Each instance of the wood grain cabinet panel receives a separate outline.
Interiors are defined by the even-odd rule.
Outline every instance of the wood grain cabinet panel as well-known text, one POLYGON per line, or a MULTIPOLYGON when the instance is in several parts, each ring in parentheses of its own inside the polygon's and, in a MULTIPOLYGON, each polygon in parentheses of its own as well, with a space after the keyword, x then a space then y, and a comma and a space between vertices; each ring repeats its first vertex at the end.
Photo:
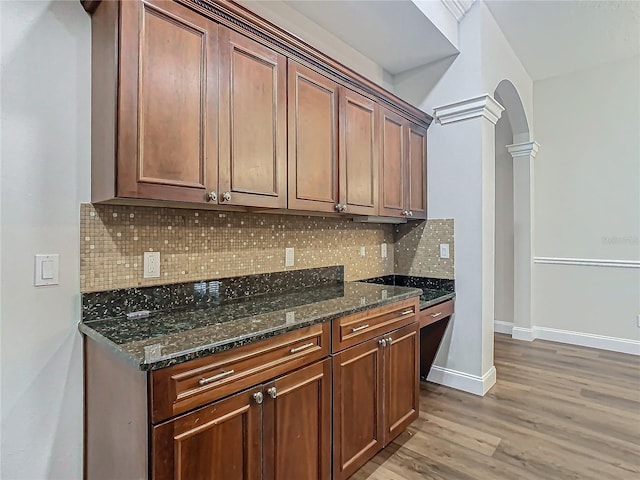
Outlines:
POLYGON ((338 88, 336 83, 308 68, 289 60, 288 67, 288 200, 289 209, 310 210, 325 212, 334 212, 338 199, 338 88))
POLYGON ((220 27, 220 152, 219 175, 219 202, 225 204, 280 208, 287 208, 286 127, 286 57, 227 28, 220 27))
POLYGON ((261 478, 262 470, 262 406, 255 400, 254 395, 262 395, 261 386, 243 392, 176 418, 166 423, 153 427, 152 438, 152 480, 253 480, 261 478))
POLYGON ((408 123, 407 131, 408 139, 407 143, 408 149, 407 157, 408 185, 407 198, 406 202, 407 208, 411 213, 411 218, 416 219, 427 219, 427 174, 426 169, 427 147, 427 130, 424 128, 412 123, 408 123))
POLYGON ((333 357, 333 399, 334 403, 333 418, 333 476, 334 480, 346 479, 354 473, 383 447, 384 434, 383 425, 383 347, 379 344, 380 339, 376 338, 341 352, 333 357))
POLYGON ((379 133, 377 129, 377 106, 375 102, 346 88, 340 88, 340 109, 339 180, 340 204, 346 207, 345 212, 351 214, 376 215, 378 202, 378 141, 379 133))
POLYGON ((327 359, 279 378, 264 386, 265 397, 264 410, 264 480, 292 479, 327 480, 331 477, 331 361, 327 359))
POLYGON ((380 215, 402 217, 405 209, 405 191, 407 187, 406 181, 405 146, 406 120, 396 114, 385 109, 381 108, 380 135, 380 151, 381 155, 380 164, 380 202, 379 209, 380 215))
MULTIPOLYGON (((218 53, 217 24, 174 2, 158 0, 142 1, 120 2, 121 15, 119 59, 120 63, 118 83, 119 89, 117 133, 117 196, 138 198, 202 202, 209 187, 217 184, 217 149, 218 53)), ((93 155, 102 154, 94 150, 93 155)), ((101 159, 108 162, 114 159, 101 159)))
POLYGON ((415 323, 406 327, 397 330, 388 336, 384 354, 385 373, 384 378, 385 418, 384 446, 388 445, 395 438, 411 423, 418 417, 419 407, 419 385, 418 381, 419 375, 419 325, 415 323))

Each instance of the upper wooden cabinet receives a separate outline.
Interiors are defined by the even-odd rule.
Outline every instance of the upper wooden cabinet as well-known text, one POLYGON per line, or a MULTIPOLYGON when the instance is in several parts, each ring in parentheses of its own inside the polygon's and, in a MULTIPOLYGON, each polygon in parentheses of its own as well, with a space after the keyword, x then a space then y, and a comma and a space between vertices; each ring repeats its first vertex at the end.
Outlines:
POLYGON ((295 62, 289 61, 288 105, 289 143, 288 157, 289 175, 289 208, 294 209, 334 212, 339 199, 338 192, 338 85, 334 82, 310 69, 295 62))
POLYGON ((340 202, 343 212, 353 214, 376 215, 378 202, 378 162, 379 150, 377 124, 377 106, 375 102, 346 88, 342 87, 340 91, 340 130, 339 153, 339 182, 340 202))
POLYGON ((119 1, 80 0, 92 17, 92 202, 127 203, 135 199, 186 202, 196 206, 261 207, 353 215, 389 216, 413 219, 426 218, 426 130, 432 118, 233 2, 202 0, 141 0, 119 1))
POLYGON ((202 202, 207 190, 217 183, 218 26, 210 20, 175 2, 150 0, 145 2, 103 2, 93 16, 92 107, 92 197, 94 201, 110 200, 116 197, 202 202))
POLYGON ((286 124, 286 58, 266 47, 226 28, 220 27, 220 131, 219 188, 219 201, 224 204, 287 208, 286 124))
POLYGON ((381 109, 380 120, 380 136, 381 148, 380 173, 381 177, 379 209, 380 215, 402 217, 410 219, 426 219, 426 129, 389 110, 381 109))

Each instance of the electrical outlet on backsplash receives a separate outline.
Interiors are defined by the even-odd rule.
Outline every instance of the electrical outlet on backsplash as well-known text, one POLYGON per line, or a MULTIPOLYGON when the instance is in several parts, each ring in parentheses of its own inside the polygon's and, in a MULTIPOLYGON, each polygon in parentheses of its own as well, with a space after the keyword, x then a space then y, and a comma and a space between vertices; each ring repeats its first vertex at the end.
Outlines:
POLYGON ((394 234, 394 264, 395 273, 401 275, 430 277, 446 279, 454 279, 454 219, 430 219, 426 221, 414 222, 396 226, 394 234), (449 244, 449 258, 440 258, 440 244, 449 244))

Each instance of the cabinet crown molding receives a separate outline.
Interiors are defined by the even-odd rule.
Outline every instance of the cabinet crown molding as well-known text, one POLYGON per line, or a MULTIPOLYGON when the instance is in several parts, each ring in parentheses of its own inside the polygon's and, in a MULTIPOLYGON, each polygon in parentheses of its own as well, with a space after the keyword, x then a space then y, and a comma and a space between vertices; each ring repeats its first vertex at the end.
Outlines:
POLYGON ((531 160, 535 158, 539 149, 539 143, 535 141, 525 142, 516 144, 508 145, 506 147, 508 151, 514 159, 518 157, 527 157, 531 159, 531 160))
POLYGON ((441 0, 445 6, 454 16, 459 23, 461 20, 469 10, 475 1, 476 0, 441 0))
POLYGON ((483 95, 464 100, 447 105, 434 108, 434 114, 436 121, 442 125, 448 124, 480 117, 484 117, 495 125, 500 117, 504 109, 490 94, 483 94, 483 95))

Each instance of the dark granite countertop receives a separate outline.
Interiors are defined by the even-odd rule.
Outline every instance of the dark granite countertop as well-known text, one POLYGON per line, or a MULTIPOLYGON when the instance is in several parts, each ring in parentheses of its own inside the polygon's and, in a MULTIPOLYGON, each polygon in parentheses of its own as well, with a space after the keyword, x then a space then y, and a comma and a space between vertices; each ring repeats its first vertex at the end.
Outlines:
POLYGON ((420 308, 421 310, 454 298, 456 297, 454 280, 428 277, 424 277, 401 275, 396 274, 377 277, 363 280, 363 282, 385 285, 405 286, 406 287, 419 288, 423 291, 420 297, 420 308))
POLYGON ((423 288, 420 296, 420 300, 419 304, 421 310, 454 298, 456 296, 455 292, 450 292, 443 290, 423 288))
POLYGON ((231 300, 219 304, 193 308, 189 307, 152 313, 149 317, 138 319, 128 319, 124 316, 80 322, 79 328, 81 332, 96 341, 108 346, 124 359, 140 370, 154 370, 208 355, 357 312, 423 294, 418 288, 357 282, 336 282, 283 293, 250 296, 231 300))

